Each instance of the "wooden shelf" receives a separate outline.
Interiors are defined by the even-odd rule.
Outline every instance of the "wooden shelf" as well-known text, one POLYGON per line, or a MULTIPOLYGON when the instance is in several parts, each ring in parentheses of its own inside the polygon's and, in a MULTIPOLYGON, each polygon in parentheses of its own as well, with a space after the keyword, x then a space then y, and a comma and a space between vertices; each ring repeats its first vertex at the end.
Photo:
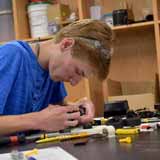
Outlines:
POLYGON ((62 21, 61 20, 60 25, 67 25, 74 22, 75 21, 62 21))
POLYGON ((54 38, 54 35, 50 35, 52 36, 41 37, 37 38, 33 38, 23 39, 23 41, 30 42, 38 41, 41 40, 39 41, 48 40, 54 38))
MULTIPOLYGON (((23 39, 18 39, 20 40, 28 42, 33 42, 37 41, 41 40, 39 41, 48 40, 54 38, 54 35, 50 36, 49 36, 37 38, 33 38, 23 39)), ((2 41, 1 40, 0 45, 8 42, 9 41, 2 41)), ((18 40, 17 38, 16 40, 18 40)), ((11 39, 10 41, 12 41, 11 39)))
POLYGON ((114 27, 113 25, 112 30, 114 30, 115 31, 128 29, 141 28, 148 26, 153 26, 154 24, 154 22, 152 21, 148 22, 138 23, 126 25, 116 26, 114 27))

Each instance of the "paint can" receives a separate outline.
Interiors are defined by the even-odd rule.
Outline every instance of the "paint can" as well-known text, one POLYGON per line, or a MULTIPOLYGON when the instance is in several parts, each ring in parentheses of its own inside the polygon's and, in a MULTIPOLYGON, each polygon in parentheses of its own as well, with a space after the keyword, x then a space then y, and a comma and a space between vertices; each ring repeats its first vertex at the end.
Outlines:
POLYGON ((48 28, 48 20, 47 13, 49 4, 45 2, 41 2, 39 3, 30 3, 28 6, 28 12, 30 25, 31 35, 32 38, 42 37, 47 36, 49 35, 48 28))

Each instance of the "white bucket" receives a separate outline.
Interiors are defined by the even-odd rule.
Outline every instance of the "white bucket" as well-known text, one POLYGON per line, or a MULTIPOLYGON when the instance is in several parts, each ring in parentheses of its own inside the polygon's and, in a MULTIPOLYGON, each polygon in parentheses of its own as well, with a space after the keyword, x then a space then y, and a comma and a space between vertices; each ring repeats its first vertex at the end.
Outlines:
POLYGON ((49 35, 48 28, 48 18, 47 16, 48 4, 44 3, 39 3, 41 4, 36 3, 38 4, 32 4, 28 6, 28 11, 30 26, 31 33, 31 37, 34 38, 47 36, 49 35))

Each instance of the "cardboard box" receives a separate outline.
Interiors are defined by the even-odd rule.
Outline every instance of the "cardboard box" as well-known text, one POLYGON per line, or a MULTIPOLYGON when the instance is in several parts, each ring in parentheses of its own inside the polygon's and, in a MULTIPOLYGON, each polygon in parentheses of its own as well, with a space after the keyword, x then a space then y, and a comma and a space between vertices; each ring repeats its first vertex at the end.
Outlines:
POLYGON ((158 79, 158 75, 157 77, 156 75, 155 80, 151 81, 129 82, 122 82, 109 79, 107 81, 108 95, 107 99, 109 102, 114 101, 124 100, 128 100, 129 108, 134 110, 137 109, 144 108, 144 107, 149 109, 152 110, 154 109, 154 104, 160 102, 159 90, 158 79))
POLYGON ((155 97, 154 94, 150 93, 146 93, 146 94, 129 95, 115 96, 109 96, 108 99, 109 102, 122 100, 126 100, 128 101, 129 109, 134 110, 142 108, 150 108, 148 109, 153 110, 154 108, 155 101, 155 97))
POLYGON ((48 21, 50 22, 60 20, 58 21, 63 21, 67 19, 68 18, 70 14, 70 10, 68 5, 63 4, 59 4, 59 3, 57 4, 49 5, 48 10, 48 21))

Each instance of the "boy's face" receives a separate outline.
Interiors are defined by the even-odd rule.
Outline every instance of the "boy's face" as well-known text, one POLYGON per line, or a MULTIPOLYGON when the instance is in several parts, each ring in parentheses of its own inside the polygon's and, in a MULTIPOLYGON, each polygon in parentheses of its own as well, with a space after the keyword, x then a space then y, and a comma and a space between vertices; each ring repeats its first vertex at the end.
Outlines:
MULTIPOLYGON (((52 79, 55 81, 59 81, 70 82, 71 85, 76 85, 83 77, 87 77, 92 73, 93 73, 94 68, 88 63, 83 61, 78 58, 74 58, 71 53, 72 53, 72 48, 75 42, 73 39, 69 38, 64 38, 58 45, 58 49, 56 50, 57 56, 54 56, 54 54, 51 54, 49 61, 49 71, 51 79, 52 79)), ((83 53, 83 48, 82 51, 83 53)))
POLYGON ((61 81, 70 82, 70 84, 74 86, 74 85, 78 84, 78 82, 84 77, 88 77, 92 72, 93 74, 92 67, 90 65, 76 58, 73 58, 70 53, 66 55, 68 56, 62 57, 58 60, 57 61, 54 65, 50 65, 50 73, 51 79, 53 79, 55 81, 61 81))

